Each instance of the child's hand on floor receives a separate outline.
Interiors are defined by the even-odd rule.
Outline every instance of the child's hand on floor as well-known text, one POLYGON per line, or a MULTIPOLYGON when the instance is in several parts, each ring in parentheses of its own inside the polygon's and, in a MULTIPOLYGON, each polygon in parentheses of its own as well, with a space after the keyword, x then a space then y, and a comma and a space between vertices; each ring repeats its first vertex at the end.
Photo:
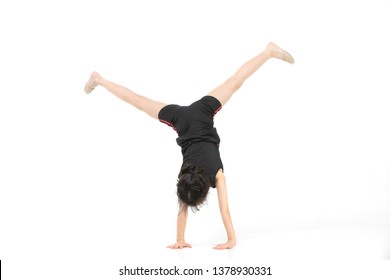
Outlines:
POLYGON ((167 248, 174 249, 192 248, 193 247, 189 244, 183 241, 178 241, 180 242, 177 242, 174 244, 167 246, 167 248))
POLYGON ((228 249, 232 249, 236 244, 237 243, 233 240, 230 240, 225 243, 216 245, 213 249, 220 250, 228 249))

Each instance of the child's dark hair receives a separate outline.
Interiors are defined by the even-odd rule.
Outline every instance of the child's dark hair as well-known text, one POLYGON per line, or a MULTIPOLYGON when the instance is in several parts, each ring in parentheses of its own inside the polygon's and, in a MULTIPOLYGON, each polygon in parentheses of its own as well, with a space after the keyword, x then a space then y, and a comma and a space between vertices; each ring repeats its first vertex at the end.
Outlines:
POLYGON ((210 181, 208 177, 204 171, 199 167, 191 163, 183 166, 179 174, 177 184, 177 195, 179 200, 179 204, 183 204, 191 207, 193 211, 199 211, 199 207, 205 202, 210 186, 210 181))

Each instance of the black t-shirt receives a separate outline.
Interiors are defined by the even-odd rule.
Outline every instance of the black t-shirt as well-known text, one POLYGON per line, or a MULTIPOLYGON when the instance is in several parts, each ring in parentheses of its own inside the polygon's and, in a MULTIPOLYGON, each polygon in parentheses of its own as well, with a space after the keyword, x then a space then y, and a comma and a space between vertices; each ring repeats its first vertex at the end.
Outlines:
POLYGON ((211 183, 211 187, 215 187, 215 176, 219 169, 224 168, 220 157, 219 148, 220 138, 214 126, 214 116, 222 107, 221 103, 215 97, 209 96, 204 97, 188 106, 181 106, 173 104, 163 107, 160 111, 158 117, 160 121, 172 127, 178 134, 177 143, 181 148, 183 156, 183 165, 192 163, 202 168, 208 176, 211 183))

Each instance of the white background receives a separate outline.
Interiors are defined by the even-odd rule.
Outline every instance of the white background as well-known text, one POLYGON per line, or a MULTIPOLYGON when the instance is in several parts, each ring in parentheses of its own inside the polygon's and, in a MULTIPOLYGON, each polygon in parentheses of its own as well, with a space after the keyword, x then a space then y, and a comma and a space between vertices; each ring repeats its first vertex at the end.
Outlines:
POLYGON ((47 1, 1 1, 0 8, 0 256, 4 279, 128 279, 118 273, 122 267, 198 267, 211 270, 215 265, 272 266, 274 275, 268 279, 388 279, 390 250, 390 2, 385 0, 347 1, 204 1, 47 1), (216 116, 215 123, 222 140, 220 148, 227 178, 230 207, 239 242, 234 250, 218 252, 211 249, 215 244, 225 241, 225 233, 218 211, 216 192, 212 190, 206 205, 196 214, 189 214, 186 236, 193 249, 174 251, 164 248, 175 241, 177 201, 175 194, 176 177, 181 163, 180 148, 175 144, 175 131, 117 99, 100 87, 88 96, 82 90, 92 70, 139 93, 167 103, 189 104, 204 95, 231 75, 246 61, 262 51, 269 41, 273 41, 294 55, 297 64, 291 65, 272 59, 250 78, 225 107, 216 116))

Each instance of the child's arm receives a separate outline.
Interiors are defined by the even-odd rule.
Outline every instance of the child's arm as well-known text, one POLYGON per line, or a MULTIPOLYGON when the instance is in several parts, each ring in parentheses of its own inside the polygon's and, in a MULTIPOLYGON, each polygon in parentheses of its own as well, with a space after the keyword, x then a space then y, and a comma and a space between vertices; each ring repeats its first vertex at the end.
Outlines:
POLYGON ((179 210, 179 214, 177 218, 177 241, 176 243, 169 246, 166 248, 176 249, 191 248, 193 247, 189 244, 185 242, 185 233, 186 223, 188 215, 188 207, 184 205, 181 205, 179 210))
POLYGON ((227 234, 228 241, 225 243, 216 245, 213 249, 232 249, 236 244, 236 238, 234 229, 228 206, 228 201, 225 176, 222 171, 223 170, 219 170, 216 176, 216 185, 218 196, 219 206, 222 218, 227 234))

